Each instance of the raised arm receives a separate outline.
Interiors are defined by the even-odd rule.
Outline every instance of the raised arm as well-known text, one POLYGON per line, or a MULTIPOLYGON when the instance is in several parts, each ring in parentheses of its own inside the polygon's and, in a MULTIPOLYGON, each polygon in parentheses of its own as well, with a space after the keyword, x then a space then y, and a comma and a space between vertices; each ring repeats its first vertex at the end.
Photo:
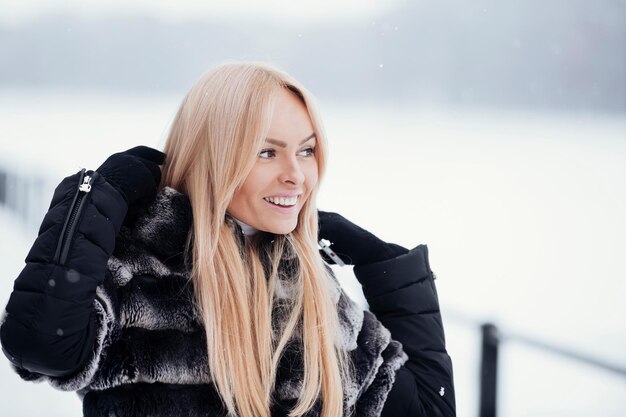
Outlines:
POLYGON ((385 242, 339 215, 320 211, 320 237, 332 241, 331 249, 341 257, 344 262, 354 265, 354 274, 361 284, 370 309, 390 332, 393 339, 400 342, 409 359, 397 373, 395 382, 382 411, 381 417, 455 416, 455 398, 451 360, 445 348, 445 338, 434 279, 429 263, 427 245, 419 245, 410 251, 398 245, 385 242))
MULTIPOLYGON (((95 340, 103 323, 98 323, 94 302, 97 287, 103 283, 108 259, 114 249, 116 237, 127 214, 129 205, 136 210, 139 204, 154 198, 160 177, 159 163, 163 162, 163 154, 150 148, 139 147, 113 155, 96 171, 83 170, 64 179, 56 189, 49 209, 39 230, 38 236, 26 258, 26 265, 16 280, 2 320, 0 336, 3 351, 16 369, 53 377, 62 377, 73 373, 83 366, 92 354, 95 340)), ((22 371, 21 376, 27 379, 27 373, 22 371)))

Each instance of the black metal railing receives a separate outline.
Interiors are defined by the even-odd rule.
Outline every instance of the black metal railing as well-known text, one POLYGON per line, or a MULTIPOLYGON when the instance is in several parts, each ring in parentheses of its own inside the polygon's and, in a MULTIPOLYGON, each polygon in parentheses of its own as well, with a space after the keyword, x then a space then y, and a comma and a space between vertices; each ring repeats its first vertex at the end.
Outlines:
POLYGON ((485 323, 481 325, 482 341, 480 368, 480 394, 479 417, 497 417, 497 383, 499 348, 503 341, 521 343, 533 348, 573 360, 608 372, 614 373, 626 378, 626 369, 618 365, 578 352, 549 343, 518 333, 501 331, 494 323, 485 323))
POLYGON ((0 163, 0 206, 12 214, 13 218, 19 222, 26 228, 30 230, 34 229, 38 226, 46 211, 46 200, 51 196, 50 187, 41 176, 31 174, 24 170, 11 169, 9 164, 4 163, 0 163))

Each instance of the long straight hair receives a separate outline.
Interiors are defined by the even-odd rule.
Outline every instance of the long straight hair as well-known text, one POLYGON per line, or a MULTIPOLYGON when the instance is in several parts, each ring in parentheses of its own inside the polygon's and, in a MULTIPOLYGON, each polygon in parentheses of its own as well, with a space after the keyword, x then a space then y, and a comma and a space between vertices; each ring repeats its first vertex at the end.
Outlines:
POLYGON ((160 187, 169 186, 189 195, 194 221, 186 249, 191 260, 191 272, 198 311, 205 327, 210 375, 230 416, 251 417, 269 417, 278 364, 287 343, 294 338, 302 340, 304 375, 298 402, 289 416, 301 416, 321 401, 323 417, 343 416, 343 384, 351 370, 346 354, 340 347, 340 325, 330 281, 317 248, 318 219, 316 207, 317 185, 299 213, 297 227, 292 233, 275 237, 268 270, 264 267, 258 249, 253 245, 241 245, 226 220, 227 208, 237 188, 243 184, 265 142, 278 93, 285 87, 302 100, 311 119, 317 139, 316 156, 320 180, 323 175, 326 159, 326 137, 312 96, 299 82, 267 63, 224 63, 205 74, 186 95, 174 119, 164 150, 167 156, 160 187), (279 262, 285 250, 291 251, 298 259, 292 305, 288 317, 278 332, 272 327, 272 312, 279 262))

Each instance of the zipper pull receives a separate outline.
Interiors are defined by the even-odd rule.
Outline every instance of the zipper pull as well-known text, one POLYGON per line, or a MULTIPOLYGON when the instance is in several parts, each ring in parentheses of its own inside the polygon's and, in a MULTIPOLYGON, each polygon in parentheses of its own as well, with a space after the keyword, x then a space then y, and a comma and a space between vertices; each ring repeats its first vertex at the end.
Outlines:
POLYGON ((318 242, 319 248, 323 251, 334 261, 336 265, 341 266, 345 266, 345 264, 341 259, 330 247, 332 243, 326 239, 322 239, 318 242))
POLYGON ((83 180, 83 182, 79 187, 79 191, 86 192, 86 193, 90 192, 91 188, 91 186, 89 183, 91 180, 91 176, 85 176, 83 180))

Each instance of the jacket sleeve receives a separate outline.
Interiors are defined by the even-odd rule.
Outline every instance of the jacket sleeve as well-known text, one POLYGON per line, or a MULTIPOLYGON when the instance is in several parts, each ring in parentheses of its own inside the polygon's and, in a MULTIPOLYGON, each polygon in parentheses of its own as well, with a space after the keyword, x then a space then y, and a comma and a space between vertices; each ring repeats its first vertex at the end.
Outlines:
POLYGON ((35 241, 25 260, 26 264, 14 283, 13 291, 1 319, 0 336, 3 351, 21 378, 32 381, 48 379, 53 386, 65 390, 77 390, 88 384, 96 369, 98 361, 115 316, 110 298, 111 290, 106 288, 107 261, 114 248, 116 238, 127 210, 127 205, 123 196, 98 173, 84 170, 65 178, 56 189, 35 241))
POLYGON ((396 375, 396 380, 383 409, 382 416, 443 416, 455 416, 455 398, 451 360, 445 348, 445 338, 433 273, 430 268, 428 257, 428 249, 426 245, 419 245, 408 253, 389 260, 355 267, 354 272, 362 287, 371 310, 391 333, 392 338, 400 342, 409 359, 396 375))

